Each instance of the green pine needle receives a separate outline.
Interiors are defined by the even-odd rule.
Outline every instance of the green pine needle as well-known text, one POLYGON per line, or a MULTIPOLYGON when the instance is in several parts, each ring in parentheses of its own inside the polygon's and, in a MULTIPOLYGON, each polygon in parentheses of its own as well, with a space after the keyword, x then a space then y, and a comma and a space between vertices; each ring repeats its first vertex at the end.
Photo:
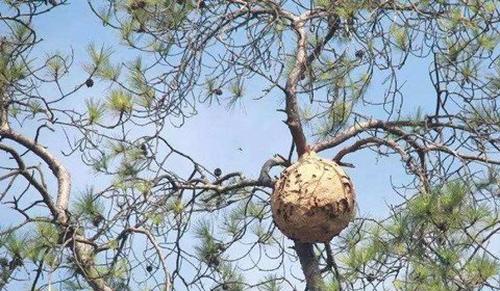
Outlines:
POLYGON ((129 93, 123 90, 117 89, 116 89, 112 91, 108 97, 107 101, 108 107, 112 110, 120 113, 124 113, 125 112, 129 113, 131 112, 133 108, 132 97, 129 93))

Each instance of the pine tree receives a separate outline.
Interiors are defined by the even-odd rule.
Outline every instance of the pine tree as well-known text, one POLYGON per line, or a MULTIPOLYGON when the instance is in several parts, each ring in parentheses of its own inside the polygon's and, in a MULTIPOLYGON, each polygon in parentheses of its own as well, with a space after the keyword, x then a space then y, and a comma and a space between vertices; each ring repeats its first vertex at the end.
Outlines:
MULTIPOLYGON (((121 0, 89 1, 89 8, 104 30, 116 31, 119 39, 103 45, 88 44, 85 61, 68 51, 45 52, 38 24, 60 9, 69 9, 76 4, 65 1, 4 1, 0 2, 0 196, 2 211, 13 213, 12 220, 0 222, 0 289, 13 290, 20 280, 32 289, 157 290, 328 290, 487 290, 500 288, 500 260, 498 256, 499 202, 500 63, 498 53, 500 11, 494 0, 443 1, 439 0, 392 1, 355 0, 321 1, 230 0, 226 1, 121 0), (385 218, 367 216, 364 208, 333 241, 307 242, 285 237, 274 223, 270 200, 278 175, 311 150, 354 173, 366 165, 354 158, 361 152, 399 167, 405 182, 392 185, 399 204, 391 204, 384 210, 385 218), (246 104, 266 104, 267 99, 275 101, 292 143, 273 156, 252 158, 263 162, 259 175, 206 164, 202 157, 210 154, 210 149, 203 153, 190 153, 172 143, 168 130, 188 124, 193 115, 203 115, 208 108, 221 106, 239 115, 246 104), (433 94, 422 96, 405 89, 405 79, 414 72, 425 73, 433 94), (83 190, 72 186, 79 178, 70 171, 80 167, 93 172, 93 184, 83 190), (73 75, 84 61, 84 71, 75 85, 73 75), (60 141, 61 149, 48 141, 60 141), (123 59, 121 52, 135 57, 123 59)), ((357 193, 358 201, 370 193, 357 193)))

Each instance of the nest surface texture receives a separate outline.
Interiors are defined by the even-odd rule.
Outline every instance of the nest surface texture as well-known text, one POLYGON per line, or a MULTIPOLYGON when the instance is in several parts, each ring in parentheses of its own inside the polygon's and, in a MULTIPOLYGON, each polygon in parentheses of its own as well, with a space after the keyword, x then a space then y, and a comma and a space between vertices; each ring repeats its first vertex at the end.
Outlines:
POLYGON ((351 181, 340 166, 334 162, 320 158, 315 152, 307 152, 298 161, 283 171, 275 186, 271 200, 271 204, 274 220, 277 226, 288 238, 304 242, 327 242, 346 228, 355 215, 355 192, 351 181))

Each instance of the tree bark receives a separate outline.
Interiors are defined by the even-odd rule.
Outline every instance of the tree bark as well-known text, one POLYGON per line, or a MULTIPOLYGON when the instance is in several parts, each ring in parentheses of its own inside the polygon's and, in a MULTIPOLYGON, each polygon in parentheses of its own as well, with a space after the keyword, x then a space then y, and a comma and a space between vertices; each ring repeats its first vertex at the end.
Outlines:
POLYGON ((294 67, 288 77, 285 89, 286 100, 286 106, 285 110, 287 114, 287 118, 286 123, 288 126, 294 142, 296 146, 296 150, 299 157, 305 153, 307 148, 307 141, 302 127, 297 96, 297 86, 305 71, 307 59, 306 52, 307 41, 302 22, 297 22, 296 26, 298 41, 297 53, 294 67))
POLYGON ((319 263, 314 251, 312 243, 303 243, 295 240, 295 249, 300 261, 301 266, 306 280, 306 286, 308 291, 320 291, 325 290, 324 282, 321 276, 321 272, 319 268, 319 263))
POLYGON ((7 130, 9 129, 8 118, 8 99, 4 94, 0 87, 0 130, 7 130))

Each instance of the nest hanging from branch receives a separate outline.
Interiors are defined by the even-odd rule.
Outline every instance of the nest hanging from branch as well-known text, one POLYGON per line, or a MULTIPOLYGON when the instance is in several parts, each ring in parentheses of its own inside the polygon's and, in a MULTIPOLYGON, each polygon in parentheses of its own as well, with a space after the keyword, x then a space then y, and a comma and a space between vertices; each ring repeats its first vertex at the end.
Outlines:
POLYGON ((321 158, 313 152, 307 152, 298 161, 283 171, 280 178, 276 183, 271 202, 274 221, 279 228, 288 238, 308 243, 329 241, 343 230, 355 216, 355 195, 353 186, 350 179, 339 165, 332 161, 326 160, 321 158))

